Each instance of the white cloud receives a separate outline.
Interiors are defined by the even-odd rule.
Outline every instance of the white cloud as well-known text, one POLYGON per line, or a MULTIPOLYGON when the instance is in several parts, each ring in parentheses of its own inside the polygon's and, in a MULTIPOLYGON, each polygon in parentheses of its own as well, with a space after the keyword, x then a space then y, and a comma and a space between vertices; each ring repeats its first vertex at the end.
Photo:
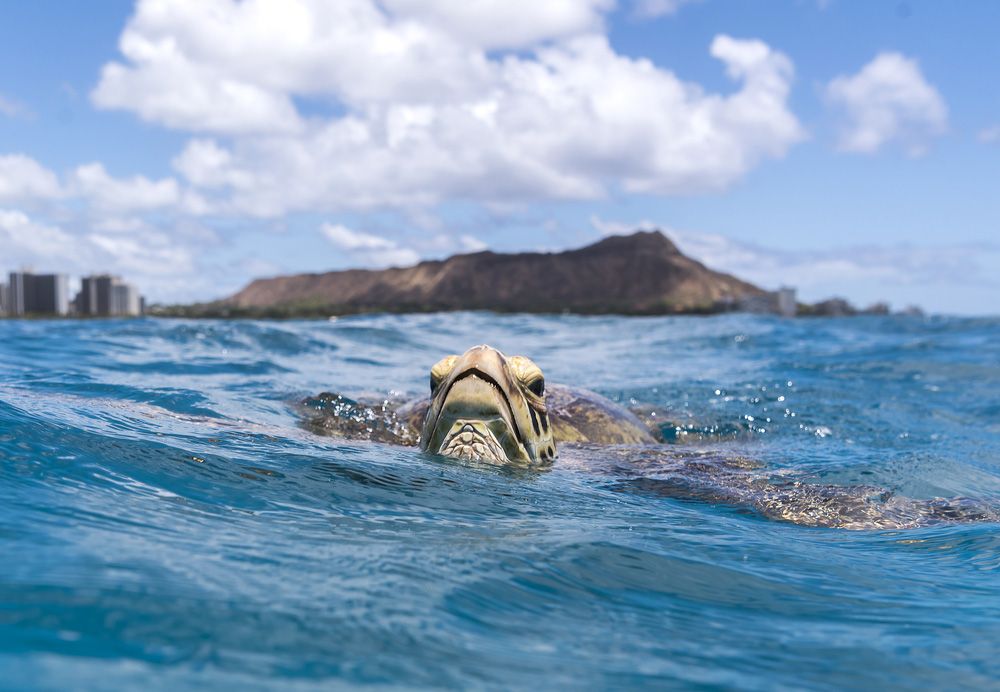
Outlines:
POLYGON ((213 139, 193 139, 188 142, 184 149, 172 162, 174 169, 181 173, 192 184, 205 188, 216 188, 230 186, 246 188, 252 184, 251 175, 234 169, 232 153, 218 145, 213 139))
POLYGON ((742 41, 719 35, 711 44, 711 54, 723 62, 730 77, 744 82, 740 90, 727 97, 705 93, 646 60, 617 56, 603 37, 589 36, 539 51, 535 60, 509 61, 506 66, 508 90, 497 117, 507 150, 517 151, 530 164, 543 166, 576 183, 571 196, 592 197, 609 181, 621 180, 627 190, 668 194, 686 194, 724 189, 767 156, 780 156, 805 135, 794 116, 784 107, 793 71, 790 60, 758 41, 742 41))
POLYGON ((397 244, 393 241, 380 237, 351 230, 343 225, 324 223, 321 227, 321 232, 331 243, 348 251, 361 250, 384 250, 396 248, 397 244))
POLYGON ((177 207, 189 212, 198 210, 198 194, 192 191, 182 191, 176 179, 170 178, 154 181, 140 175, 124 178, 115 178, 109 175, 102 164, 97 162, 79 166, 67 174, 62 182, 55 173, 31 158, 22 154, 0 155, 0 203, 38 204, 55 200, 67 201, 77 199, 85 200, 97 217, 129 211, 146 211, 177 207))
POLYGON ((240 133, 293 131, 302 128, 297 113, 289 98, 225 76, 200 74, 199 67, 170 54, 141 73, 132 72, 120 64, 111 63, 103 68, 101 82, 92 95, 93 103, 100 108, 128 108, 136 111, 144 120, 177 129, 240 133))
POLYGON ((189 219, 181 219, 172 223, 160 217, 155 225, 142 215, 151 212, 177 215, 195 213, 205 207, 197 192, 182 189, 173 177, 155 181, 139 175, 121 179, 112 177, 100 163, 82 165, 67 173, 62 181, 50 170, 24 154, 0 155, 0 204, 15 204, 38 212, 36 219, 21 210, 0 207, 0 258, 7 266, 0 266, 1 271, 24 265, 34 265, 41 271, 64 272, 78 276, 98 272, 110 272, 122 275, 139 284, 142 290, 168 285, 175 291, 177 281, 187 289, 186 297, 195 298, 195 287, 207 288, 206 280, 199 276, 195 258, 198 251, 218 246, 221 241, 214 232, 189 219))
POLYGON ((99 83, 90 96, 98 108, 129 108, 145 120, 173 128, 235 133, 286 131, 300 127, 298 115, 288 96, 268 85, 264 75, 250 76, 255 70, 266 70, 265 63, 283 43, 296 43, 309 33, 294 3, 285 3, 288 12, 281 13, 275 2, 248 2, 240 5, 224 0, 141 0, 118 42, 121 51, 133 67, 114 62, 104 65, 99 83), (246 62, 242 67, 224 59, 241 48, 246 62), (230 28, 239 15, 247 18, 239 34, 230 28))
POLYGON ((17 258, 17 264, 49 263, 54 260, 59 262, 76 261, 80 255, 79 250, 72 236, 66 233, 58 227, 36 222, 20 210, 0 209, 0 247, 4 247, 4 259, 17 258))
POLYGON ((805 133, 785 105, 792 74, 791 62, 762 43, 718 37, 711 52, 726 63, 729 76, 743 81, 743 88, 729 96, 708 95, 648 62, 615 55, 604 37, 588 36, 539 50, 534 58, 505 58, 490 98, 458 104, 372 105, 362 112, 311 125, 303 134, 239 138, 230 149, 214 140, 193 139, 173 163, 192 185, 230 190, 232 212, 274 217, 289 211, 428 207, 444 200, 463 199, 489 204, 520 203, 543 199, 591 199, 603 196, 607 186, 619 180, 628 190, 682 195, 724 189, 766 158, 780 156, 805 133))
POLYGON ((340 224, 325 223, 320 226, 320 233, 334 245, 343 250, 353 259, 374 267, 397 266, 409 266, 417 263, 421 256, 413 249, 400 247, 397 242, 386 238, 352 230, 340 224))
POLYGON ((174 206, 180 199, 179 185, 175 179, 169 178, 158 181, 152 181, 143 176, 137 175, 127 179, 116 179, 111 177, 101 163, 92 163, 77 167, 68 177, 67 189, 73 195, 88 199, 98 211, 150 210, 174 206))
POLYGON ((150 231, 139 235, 110 235, 94 233, 86 236, 85 240, 105 255, 105 261, 119 273, 147 278, 151 276, 174 277, 194 274, 195 268, 190 248, 179 246, 169 234, 156 231, 150 231))
POLYGON ((303 126, 291 95, 319 96, 354 105, 421 99, 447 100, 452 93, 465 95, 487 80, 490 69, 483 53, 431 25, 407 17, 391 17, 371 0, 345 0, 333 3, 316 0, 261 0, 239 3, 229 0, 141 0, 120 39, 120 48, 128 64, 108 63, 91 97, 97 107, 131 109, 148 121, 190 131, 234 134, 292 132, 303 126))
POLYGON ((452 0, 383 0, 382 4, 392 15, 432 26, 461 41, 483 49, 495 49, 528 47, 539 42, 586 32, 600 31, 603 27, 603 14, 613 9, 616 4, 615 0, 510 0, 465 0, 459 3, 452 0))
POLYGON ((33 159, 20 153, 0 156, 0 203, 5 203, 54 199, 64 194, 56 175, 33 159))
POLYGON ((710 50, 740 87, 729 96, 708 93, 647 60, 618 55, 602 34, 604 15, 615 7, 614 0, 473 0, 460 6, 440 0, 346 0, 334 4, 312 0, 210 0, 140 0, 120 40, 124 62, 107 64, 91 97, 98 107, 129 109, 151 122, 199 133, 173 161, 175 169, 195 187, 214 190, 206 205, 218 212, 274 217, 295 210, 323 211, 428 208, 444 200, 467 200, 488 205, 518 204, 545 199, 594 199, 619 183, 630 191, 685 194, 722 190, 767 158, 780 157, 805 134, 786 104, 794 70, 788 58, 760 42, 717 36, 710 50), (294 106, 300 97, 331 104, 330 114, 303 117, 294 106))
POLYGON ((54 271, 85 274, 97 271, 106 271, 135 276, 180 276, 193 273, 194 268, 193 258, 190 248, 178 245, 172 236, 140 221, 121 221, 107 224, 104 232, 77 232, 34 220, 21 211, 0 208, 0 244, 4 249, 4 259, 19 264, 34 264, 41 271, 54 271))
POLYGON ((937 89, 926 81, 916 61, 895 52, 883 52, 878 55, 857 74, 852 76, 841 75, 830 82, 825 91, 829 99, 845 108, 849 121, 843 130, 838 145, 843 152, 873 153, 892 140, 899 140, 911 155, 919 155, 926 152, 930 137, 944 134, 948 128, 947 106, 937 89))

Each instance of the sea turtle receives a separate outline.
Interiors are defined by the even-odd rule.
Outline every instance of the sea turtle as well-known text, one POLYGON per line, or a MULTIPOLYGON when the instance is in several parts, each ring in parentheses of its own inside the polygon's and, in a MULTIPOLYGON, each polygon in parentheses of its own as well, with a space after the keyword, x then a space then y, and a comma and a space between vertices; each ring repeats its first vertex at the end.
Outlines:
POLYGON ((575 442, 608 445, 652 445, 659 441, 649 426, 631 412, 597 393, 573 386, 546 383, 537 365, 524 356, 509 357, 486 344, 470 348, 462 355, 447 355, 430 369, 430 394, 394 409, 386 404, 368 408, 327 392, 305 403, 323 413, 310 419, 309 425, 315 432, 404 444, 419 444, 422 450, 441 455, 498 464, 547 465, 557 457, 557 443, 575 442))
POLYGON ((472 462, 543 469, 559 458, 559 464, 610 474, 614 490, 730 505, 771 518, 809 526, 852 528, 904 528, 954 521, 999 521, 998 514, 967 500, 919 500, 897 497, 882 487, 818 485, 766 470, 766 465, 724 449, 678 450, 657 440, 656 429, 628 410, 593 392, 565 385, 547 384, 539 367, 523 356, 509 357, 485 344, 468 349, 463 355, 448 355, 430 369, 430 395, 395 408, 386 402, 371 407, 328 392, 306 400, 306 427, 316 433, 408 445, 419 445, 422 451, 472 462))

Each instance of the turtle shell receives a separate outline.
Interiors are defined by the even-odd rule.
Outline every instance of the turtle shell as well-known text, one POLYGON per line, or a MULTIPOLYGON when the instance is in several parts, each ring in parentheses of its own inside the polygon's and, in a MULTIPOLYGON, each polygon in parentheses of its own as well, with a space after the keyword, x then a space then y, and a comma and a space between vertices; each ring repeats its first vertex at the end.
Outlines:
POLYGON ((546 388, 546 406, 556 442, 587 442, 601 444, 653 444, 657 441, 649 429, 636 415, 612 401, 592 391, 568 385, 552 384, 546 388))

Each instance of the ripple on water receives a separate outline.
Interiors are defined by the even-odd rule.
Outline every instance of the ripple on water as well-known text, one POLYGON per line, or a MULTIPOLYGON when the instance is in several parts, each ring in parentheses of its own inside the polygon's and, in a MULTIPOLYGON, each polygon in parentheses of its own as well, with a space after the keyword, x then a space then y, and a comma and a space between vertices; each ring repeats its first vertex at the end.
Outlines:
POLYGON ((548 472, 506 469, 435 458, 416 450, 312 436, 301 427, 292 401, 327 390, 355 397, 423 394, 427 368, 443 355, 483 342, 534 358, 552 380, 583 386, 672 415, 675 454, 719 451, 753 460, 771 482, 880 486, 896 498, 964 497, 993 507, 999 504, 1000 321, 949 319, 782 320, 759 316, 624 318, 463 313, 277 322, 146 320, 3 322, 0 349, 0 668, 14 689, 339 688, 536 689, 540 679, 550 688, 919 689, 993 690, 1000 675, 995 634, 1000 628, 997 524, 950 523, 905 530, 835 531, 779 523, 734 502, 691 466, 688 495, 663 489, 671 474, 646 468, 646 486, 629 484, 605 453, 573 466, 569 455, 548 472))

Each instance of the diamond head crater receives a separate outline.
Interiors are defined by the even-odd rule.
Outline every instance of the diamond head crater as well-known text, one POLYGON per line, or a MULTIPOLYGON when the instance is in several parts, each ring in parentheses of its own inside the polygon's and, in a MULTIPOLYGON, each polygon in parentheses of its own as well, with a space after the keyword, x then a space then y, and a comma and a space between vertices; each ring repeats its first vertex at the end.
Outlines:
POLYGON ((206 303, 155 307, 152 313, 160 316, 254 318, 300 318, 361 314, 476 310, 501 312, 648 315, 681 314, 708 314, 736 310, 785 314, 853 314, 856 310, 838 298, 815 305, 796 304, 791 290, 791 308, 780 308, 781 292, 772 293, 725 273, 714 271, 681 253, 671 240, 656 229, 625 236, 609 236, 589 246, 557 253, 526 252, 506 254, 487 251, 456 255, 444 260, 423 261, 414 266, 379 270, 356 269, 256 279, 232 296, 206 303))

